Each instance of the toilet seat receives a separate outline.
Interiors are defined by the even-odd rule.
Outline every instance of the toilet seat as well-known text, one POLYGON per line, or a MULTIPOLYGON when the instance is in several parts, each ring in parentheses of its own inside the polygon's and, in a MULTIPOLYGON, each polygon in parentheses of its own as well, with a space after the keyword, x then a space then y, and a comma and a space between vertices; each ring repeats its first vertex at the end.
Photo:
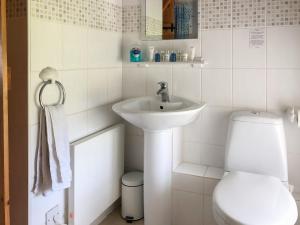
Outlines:
POLYGON ((213 209, 216 219, 220 225, 224 224, 229 225, 295 225, 298 215, 296 203, 294 199, 288 190, 278 178, 269 176, 243 172, 228 172, 219 183, 216 187, 213 196, 213 209))

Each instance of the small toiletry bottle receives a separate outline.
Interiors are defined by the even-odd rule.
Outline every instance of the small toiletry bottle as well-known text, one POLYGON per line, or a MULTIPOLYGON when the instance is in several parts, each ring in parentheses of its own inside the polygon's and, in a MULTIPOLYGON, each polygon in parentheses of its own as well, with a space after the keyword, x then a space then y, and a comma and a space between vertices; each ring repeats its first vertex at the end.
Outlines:
POLYGON ((148 61, 151 62, 154 60, 154 52, 155 48, 151 46, 149 46, 148 49, 148 61))
POLYGON ((169 62, 170 60, 170 53, 168 49, 165 54, 164 60, 165 62, 169 62))
POLYGON ((133 62, 141 62, 141 50, 138 48, 132 48, 130 52, 130 61, 133 62))
POLYGON ((177 53, 177 61, 181 62, 182 60, 182 55, 181 50, 178 50, 177 53))
POLYGON ((161 60, 161 56, 159 52, 157 50, 155 53, 155 62, 160 62, 161 60))
POLYGON ((188 53, 183 53, 182 56, 182 60, 183 62, 187 62, 188 60, 188 53))
POLYGON ((170 61, 172 62, 176 62, 176 56, 177 58, 176 53, 177 52, 173 51, 172 52, 170 56, 170 61))
POLYGON ((190 47, 189 52, 189 59, 192 63, 194 61, 195 55, 195 49, 196 51, 195 47, 191 46, 193 47, 190 47))
POLYGON ((161 50, 160 54, 161 58, 161 62, 164 62, 165 60, 165 51, 163 50, 161 50))

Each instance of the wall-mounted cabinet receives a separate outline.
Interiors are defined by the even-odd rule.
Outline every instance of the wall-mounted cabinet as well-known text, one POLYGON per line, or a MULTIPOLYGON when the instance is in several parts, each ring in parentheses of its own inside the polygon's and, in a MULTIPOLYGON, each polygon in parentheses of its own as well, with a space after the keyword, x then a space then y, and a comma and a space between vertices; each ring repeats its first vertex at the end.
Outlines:
POLYGON ((143 39, 148 40, 160 40, 183 39, 198 39, 198 0, 143 0, 142 8, 141 29, 142 34, 141 35, 143 39))

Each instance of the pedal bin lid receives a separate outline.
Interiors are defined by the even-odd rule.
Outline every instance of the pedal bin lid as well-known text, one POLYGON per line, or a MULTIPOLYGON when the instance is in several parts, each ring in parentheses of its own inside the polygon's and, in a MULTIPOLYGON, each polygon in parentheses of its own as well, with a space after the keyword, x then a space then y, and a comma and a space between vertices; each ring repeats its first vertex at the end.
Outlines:
POLYGON ((143 185, 144 180, 143 179, 143 172, 142 172, 134 171, 136 172, 132 172, 126 173, 127 174, 123 175, 122 180, 122 184, 130 187, 140 186, 143 185))

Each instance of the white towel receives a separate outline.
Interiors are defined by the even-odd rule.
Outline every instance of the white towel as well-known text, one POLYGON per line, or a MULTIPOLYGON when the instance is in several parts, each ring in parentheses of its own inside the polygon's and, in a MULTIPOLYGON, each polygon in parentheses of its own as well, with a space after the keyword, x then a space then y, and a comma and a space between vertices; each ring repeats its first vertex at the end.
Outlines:
POLYGON ((66 120, 64 112, 63 105, 57 105, 55 106, 45 106, 45 109, 42 109, 40 113, 39 136, 36 159, 35 174, 35 179, 33 191, 35 193, 41 193, 46 194, 50 191, 58 191, 70 187, 72 178, 72 174, 70 164, 70 152, 66 120))

